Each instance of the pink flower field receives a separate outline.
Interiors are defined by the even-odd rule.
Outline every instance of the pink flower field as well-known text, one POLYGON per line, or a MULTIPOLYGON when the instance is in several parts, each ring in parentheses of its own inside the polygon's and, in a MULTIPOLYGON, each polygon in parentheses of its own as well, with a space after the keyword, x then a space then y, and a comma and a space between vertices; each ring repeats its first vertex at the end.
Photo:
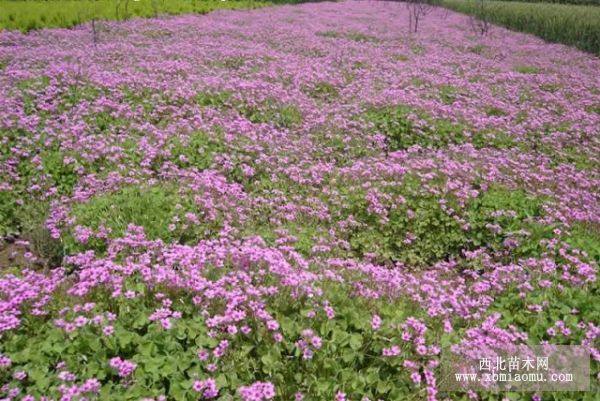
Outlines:
POLYGON ((597 276, 600 259, 600 58, 495 26, 487 37, 474 33, 466 16, 438 8, 423 20, 417 33, 408 33, 408 11, 403 3, 345 1, 269 7, 250 11, 219 11, 204 15, 99 23, 96 44, 89 25, 27 33, 0 32, 0 298, 0 400, 244 400, 595 400, 600 375, 600 302, 597 276), (441 385, 441 355, 445 349, 510 348, 522 344, 583 345, 590 352, 591 392, 445 392, 441 385))

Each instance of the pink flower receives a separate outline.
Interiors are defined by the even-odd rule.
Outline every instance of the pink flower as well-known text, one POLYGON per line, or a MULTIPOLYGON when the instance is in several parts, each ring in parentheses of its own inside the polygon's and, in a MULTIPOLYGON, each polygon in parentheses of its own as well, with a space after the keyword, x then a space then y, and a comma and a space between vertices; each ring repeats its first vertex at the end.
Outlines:
POLYGON ((114 332, 114 327, 112 325, 108 325, 104 327, 102 331, 105 336, 109 336, 113 334, 114 332))
POLYGON ((371 322, 371 326, 373 330, 377 330, 381 327, 382 319, 376 314, 372 316, 371 322))
POLYGON ((160 320, 161 326, 166 330, 168 330, 172 328, 172 324, 170 319, 168 318, 164 318, 160 320))
POLYGON ((119 377, 125 377, 131 375, 138 365, 132 361, 124 360, 118 357, 113 357, 115 358, 110 359, 109 364, 113 369, 117 370, 119 377))
POLYGON ((249 386, 243 386, 238 389, 239 393, 243 401, 259 401, 272 399, 275 395, 275 388, 273 384, 269 382, 256 382, 249 386))
POLYGON ((384 348, 382 351, 382 355, 385 356, 396 356, 400 354, 401 352, 401 350, 399 346, 395 345, 393 346, 388 348, 384 348))
POLYGON ((26 372, 24 371, 18 371, 13 374, 13 378, 20 381, 24 380, 27 376, 26 372))
POLYGON ((58 378, 63 381, 74 381, 76 378, 75 374, 72 373, 68 371, 62 371, 58 373, 58 378))
POLYGON ((0 368, 6 368, 11 366, 12 362, 10 358, 4 355, 0 354, 0 368))
POLYGON ((194 391, 202 393, 202 397, 206 399, 214 398, 218 396, 218 391, 215 379, 210 378, 203 381, 196 380, 193 385, 193 389, 194 391))
POLYGON ((279 325, 277 321, 273 320, 269 320, 268 322, 267 320, 267 328, 272 331, 278 330, 279 329, 279 325))
POLYGON ((206 361, 209 357, 209 352, 206 350, 199 350, 197 354, 199 359, 202 361, 206 361))
POLYGON ((320 349, 322 345, 322 340, 321 338, 317 336, 313 336, 310 341, 312 346, 317 349, 320 349))

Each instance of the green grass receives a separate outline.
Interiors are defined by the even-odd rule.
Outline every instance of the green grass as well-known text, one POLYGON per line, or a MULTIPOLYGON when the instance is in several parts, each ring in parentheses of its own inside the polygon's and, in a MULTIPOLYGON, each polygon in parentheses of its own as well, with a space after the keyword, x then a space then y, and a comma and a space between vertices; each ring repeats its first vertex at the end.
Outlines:
POLYGON ((93 19, 104 20, 122 20, 137 17, 150 17, 167 14, 172 15, 191 13, 204 14, 217 9, 244 9, 255 8, 270 5, 285 0, 235 0, 231 1, 203 0, 95 0, 0 0, 0 29, 28 31, 44 28, 69 28, 93 19))
MULTIPOLYGON (((511 1, 486 1, 485 11, 490 21, 494 23, 512 29, 536 35, 548 41, 570 45, 574 46, 582 50, 600 55, 600 7, 568 4, 530 3, 511 1)), ((463 13, 480 16, 481 10, 476 1, 470 0, 443 0, 443 6, 463 13)))

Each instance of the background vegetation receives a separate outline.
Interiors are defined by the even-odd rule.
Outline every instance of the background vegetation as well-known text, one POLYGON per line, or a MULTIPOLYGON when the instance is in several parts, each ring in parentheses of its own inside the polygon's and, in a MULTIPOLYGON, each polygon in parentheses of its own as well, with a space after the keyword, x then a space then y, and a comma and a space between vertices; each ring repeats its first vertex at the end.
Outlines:
MULTIPOLYGON (((565 4, 588 5, 600 5, 600 0, 527 0, 527 2, 534 3, 544 3, 565 4)), ((523 2, 522 0, 521 0, 508 0, 506 1, 523 2)))
POLYGON ((230 1, 208 0, 77 0, 0 0, 0 29, 20 30, 25 32, 36 29, 51 27, 58 27, 69 28, 93 19, 122 20, 137 17, 150 17, 163 14, 206 13, 218 9, 239 9, 259 7, 275 3, 269 0, 238 0, 230 1))
MULTIPOLYGON (((0 0, 0 29, 19 30, 26 32, 37 29, 57 27, 68 28, 93 20, 123 20, 136 17, 150 17, 167 14, 172 15, 190 13, 204 14, 217 9, 240 9, 255 8, 280 3, 299 3, 301 0, 237 0, 229 1, 207 0, 17 0, 0 0)), ((442 0, 442 5, 453 10, 482 18, 489 22, 536 35, 548 41, 575 46, 584 51, 600 54, 600 6, 600 0, 534 0, 530 2, 504 1, 442 0)), ((422 2, 408 2, 418 6, 422 2)))
POLYGON ((485 6, 481 7, 477 1, 463 0, 444 0, 443 5, 453 10, 483 18, 487 18, 490 22, 504 26, 508 28, 530 33, 549 41, 575 46, 582 50, 600 54, 600 7, 559 4, 514 2, 510 1, 485 1, 485 6))

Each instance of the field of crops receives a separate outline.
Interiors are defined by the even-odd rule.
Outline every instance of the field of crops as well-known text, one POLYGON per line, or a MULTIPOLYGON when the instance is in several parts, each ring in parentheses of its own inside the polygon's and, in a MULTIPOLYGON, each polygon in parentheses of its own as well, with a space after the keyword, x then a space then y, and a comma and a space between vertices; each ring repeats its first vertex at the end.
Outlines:
POLYGON ((486 18, 490 21, 508 28, 536 35, 548 41, 575 46, 583 50, 600 55, 600 6, 584 6, 565 4, 552 4, 541 2, 485 1, 483 9, 478 2, 470 0, 443 0, 444 6, 457 11, 486 18))
POLYGON ((153 19, 105 22, 94 36, 91 25, 30 32, 0 31, 0 399, 13 401, 170 400, 312 401, 423 400, 595 401, 600 377, 600 299, 597 279, 600 247, 600 60, 591 54, 495 26, 487 36, 474 35, 467 16, 438 8, 423 20, 417 33, 408 34, 408 11, 403 3, 350 2, 280 6, 153 19), (509 351, 520 344, 582 345, 590 355, 589 392, 448 392, 441 375, 440 356, 450 348, 466 358, 481 348, 509 351))
POLYGON ((585 5, 600 5, 600 0, 528 0, 526 1, 522 0, 504 0, 507 1, 515 1, 529 3, 535 3, 558 4, 564 4, 585 5))
POLYGON ((166 14, 205 13, 219 9, 238 9, 255 8, 279 2, 278 0, 160 0, 0 0, 0 29, 28 31, 36 29, 51 27, 58 27, 69 28, 94 19, 107 20, 121 20, 138 17, 150 17, 166 14))

